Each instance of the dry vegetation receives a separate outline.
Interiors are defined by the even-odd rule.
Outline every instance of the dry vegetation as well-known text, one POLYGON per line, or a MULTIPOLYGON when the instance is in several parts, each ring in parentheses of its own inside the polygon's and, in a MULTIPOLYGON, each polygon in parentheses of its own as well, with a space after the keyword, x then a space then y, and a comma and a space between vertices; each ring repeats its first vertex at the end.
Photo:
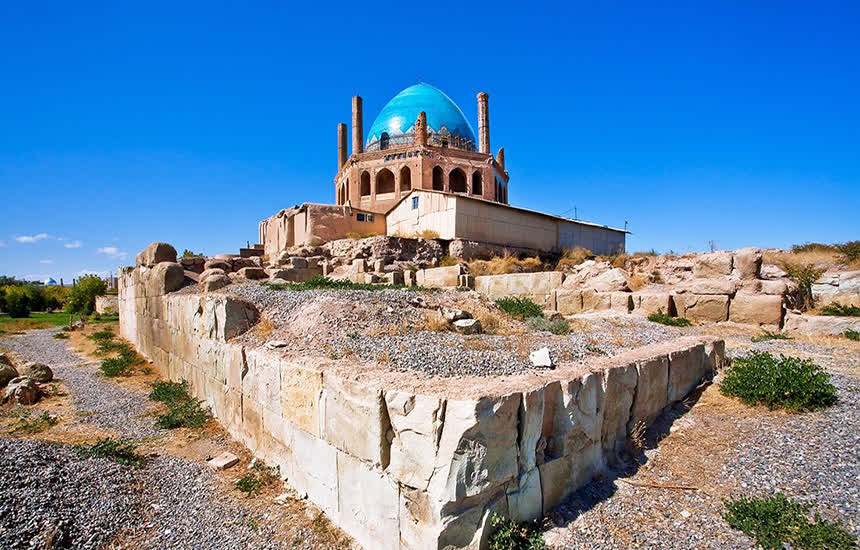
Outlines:
POLYGON ((507 254, 506 255, 494 257, 489 260, 474 260, 467 263, 471 273, 476 276, 487 275, 494 275, 516 273, 526 273, 543 271, 548 269, 542 260, 538 257, 519 259, 515 256, 507 254))

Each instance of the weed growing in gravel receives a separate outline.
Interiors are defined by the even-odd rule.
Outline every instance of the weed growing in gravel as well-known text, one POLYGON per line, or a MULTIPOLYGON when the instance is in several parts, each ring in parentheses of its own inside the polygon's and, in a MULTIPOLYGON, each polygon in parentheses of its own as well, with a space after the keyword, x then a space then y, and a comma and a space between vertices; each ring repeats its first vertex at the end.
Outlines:
POLYGON ((602 349, 595 345, 590 344, 586 344, 585 349, 591 353, 593 353, 599 355, 607 355, 606 351, 602 350, 602 349))
POLYGON ((250 496, 258 492, 262 488, 271 484, 280 478, 280 471, 279 466, 271 467, 257 460, 251 467, 248 474, 238 480, 235 484, 236 488, 250 496))
POLYGON ((683 317, 673 317, 661 311, 663 310, 658 310, 658 312, 648 315, 647 319, 650 321, 661 324, 670 326, 683 327, 691 326, 691 321, 683 317))
POLYGON ((47 412, 43 412, 39 415, 34 417, 31 411, 20 406, 13 410, 12 415, 16 420, 9 431, 11 434, 22 434, 31 435, 41 432, 58 423, 58 417, 47 412))
POLYGON ((762 329, 762 334, 751 338, 751 341, 755 343, 760 342, 772 340, 791 340, 794 339, 785 334, 781 333, 777 333, 771 332, 765 329, 762 329))
POLYGON ((541 307, 529 298, 506 297, 495 301, 495 304, 501 309, 510 315, 519 319, 524 319, 536 317, 543 317, 543 312, 541 307))
POLYGON ((307 281, 299 283, 277 284, 261 283, 265 286, 274 290, 291 290, 296 291, 319 290, 366 290, 370 291, 389 290, 429 291, 429 289, 419 286, 407 287, 403 285, 377 284, 354 283, 347 280, 334 280, 324 276, 317 275, 307 281))
POLYGON ((53 335, 53 338, 58 339, 68 339, 69 337, 67 333, 63 332, 58 332, 53 335))
POLYGON ((844 305, 836 303, 833 303, 821 308, 820 313, 821 315, 832 316, 839 316, 860 317, 860 307, 851 305, 844 305))
POLYGON ((777 358, 766 352, 752 352, 745 357, 735 359, 725 375, 720 387, 720 392, 724 395, 737 397, 746 404, 763 404, 772 409, 782 408, 799 412, 823 408, 834 404, 837 400, 835 387, 830 382, 830 375, 812 361, 781 355, 777 358))
POLYGON ((168 407, 168 412, 159 416, 156 422, 157 426, 164 429, 173 429, 182 427, 195 428, 203 426, 209 419, 209 412, 202 406, 200 401, 192 398, 188 392, 187 381, 182 381, 181 383, 169 382, 159 382, 155 384, 149 396, 152 400, 164 403, 168 407))
POLYGON ((766 549, 780 550, 785 547, 805 550, 819 549, 846 550, 856 548, 856 537, 842 526, 841 522, 831 522, 823 519, 817 513, 811 522, 807 515, 812 505, 789 499, 780 493, 765 498, 743 497, 736 500, 724 502, 728 511, 723 517, 732 528, 743 532, 755 540, 757 544, 766 549))
POLYGON ((77 446, 77 453, 84 457, 91 457, 108 458, 120 464, 136 467, 142 466, 145 460, 143 456, 136 453, 135 445, 129 439, 121 439, 103 438, 98 440, 95 444, 77 446))
POLYGON ((848 330, 843 333, 844 336, 850 340, 856 341, 860 341, 860 332, 852 330, 848 330))
POLYGON ((537 522, 529 522, 518 524, 511 520, 494 513, 491 519, 491 525, 495 530, 489 541, 489 550, 542 550, 546 548, 537 522))
POLYGON ((532 330, 539 331, 546 331, 556 335, 561 335, 568 334, 570 328, 568 323, 563 320, 551 321, 543 317, 532 317, 527 319, 527 323, 532 330))
POLYGON ((115 336, 111 329, 107 328, 93 333, 87 336, 88 339, 98 342, 112 340, 115 336))
POLYGON ((121 357, 117 358, 110 358, 103 360, 100 366, 100 371, 107 377, 113 377, 130 374, 129 369, 131 362, 121 357))

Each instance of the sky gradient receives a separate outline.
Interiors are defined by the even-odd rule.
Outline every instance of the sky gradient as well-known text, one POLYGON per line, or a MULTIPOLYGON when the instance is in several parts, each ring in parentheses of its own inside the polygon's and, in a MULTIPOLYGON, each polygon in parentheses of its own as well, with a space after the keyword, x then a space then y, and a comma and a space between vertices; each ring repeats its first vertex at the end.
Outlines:
POLYGON ((350 120, 350 97, 358 92, 364 98, 365 134, 382 106, 401 89, 422 80, 440 88, 456 101, 476 129, 476 93, 490 93, 491 150, 505 146, 512 204, 555 214, 568 215, 629 229, 628 250, 702 251, 712 239, 721 250, 746 246, 783 247, 806 241, 836 242, 860 239, 860 6, 857 2, 771 2, 582 3, 487 5, 406 3, 376 11, 365 3, 360 13, 332 4, 289 6, 283 3, 33 3, 0 6, 0 273, 35 279, 114 271, 154 239, 208 254, 231 252, 256 239, 258 220, 300 202, 333 203, 337 123, 350 120))

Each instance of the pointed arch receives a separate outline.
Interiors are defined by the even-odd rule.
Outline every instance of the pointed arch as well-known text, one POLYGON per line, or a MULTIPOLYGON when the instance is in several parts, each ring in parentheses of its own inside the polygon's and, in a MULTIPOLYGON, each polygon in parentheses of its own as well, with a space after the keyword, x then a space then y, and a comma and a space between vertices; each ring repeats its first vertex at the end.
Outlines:
POLYGON ((467 183, 466 176, 462 169, 458 168, 454 168, 449 174, 449 188, 451 192, 458 193, 467 193, 467 183))
POLYGON ((400 170, 399 174, 400 182, 399 187, 401 192, 407 192, 412 189, 411 174, 411 169, 407 166, 403 166, 400 170))
POLYGON ((471 179, 471 193, 474 195, 483 195, 482 186, 482 176, 480 171, 477 170, 473 172, 471 179))
POLYGON ((376 175, 375 186, 377 195, 391 193, 395 193, 395 178, 393 173, 388 168, 382 168, 376 175))
POLYGON ((435 166, 433 169, 432 178, 432 190, 444 191, 444 173, 443 169, 439 166, 435 166))
POLYGON ((371 194, 371 189, 370 174, 366 171, 362 171, 360 178, 360 197, 369 197, 371 194))

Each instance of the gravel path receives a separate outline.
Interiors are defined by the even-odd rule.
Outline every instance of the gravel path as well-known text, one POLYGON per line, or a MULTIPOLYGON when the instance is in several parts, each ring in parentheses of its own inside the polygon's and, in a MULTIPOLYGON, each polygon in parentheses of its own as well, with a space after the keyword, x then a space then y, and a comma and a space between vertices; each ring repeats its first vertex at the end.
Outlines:
POLYGON ((675 449, 669 450, 669 439, 645 453, 649 461, 632 474, 621 474, 624 479, 600 479, 583 488, 550 514, 555 526, 544 535, 551 549, 704 548, 731 549, 752 547, 752 543, 744 534, 730 529, 722 518, 724 497, 747 495, 764 496, 780 490, 795 499, 817 502, 813 510, 830 519, 838 519, 860 536, 860 432, 856 429, 860 422, 860 377, 843 373, 857 370, 859 357, 833 356, 830 349, 805 342, 760 342, 729 351, 734 355, 753 349, 815 354, 819 363, 831 369, 833 383, 838 389, 839 403, 823 411, 801 414, 772 413, 740 406, 732 409, 711 400, 681 416, 677 410, 672 428, 675 449), (640 482, 702 486, 704 490, 694 491, 633 486, 640 482), (696 449, 697 443, 706 446, 705 450, 696 449))
POLYGON ((104 429, 114 431, 126 437, 141 438, 164 433, 155 427, 153 417, 146 416, 147 402, 145 393, 128 390, 104 379, 97 371, 98 362, 89 362, 70 350, 65 341, 53 338, 57 329, 31 330, 19 336, 0 339, 0 347, 6 348, 27 360, 46 364, 52 368, 56 378, 61 379, 68 389, 76 407, 81 414, 74 422, 90 423, 104 429))
MULTIPOLYGON (((290 519, 279 507, 264 513, 250 505, 254 502, 235 498, 218 489, 219 479, 206 465, 171 456, 150 457, 142 468, 134 469, 121 466, 107 459, 81 457, 69 446, 30 440, 7 439, 0 435, 0 547, 12 550, 44 548, 44 537, 52 530, 57 533, 62 547, 89 550, 103 547, 113 541, 132 541, 136 548, 197 550, 201 548, 277 550, 283 548, 316 548, 312 533, 290 542, 275 530, 277 526, 289 525, 290 519)), ((118 431, 123 436, 137 439, 161 432, 152 427, 152 417, 137 418, 147 407, 146 394, 124 389, 100 377, 91 364, 69 350, 65 342, 51 337, 55 330, 39 330, 0 340, 0 346, 15 352, 22 359, 49 364, 68 387, 74 407, 93 413, 80 420, 118 431)))

